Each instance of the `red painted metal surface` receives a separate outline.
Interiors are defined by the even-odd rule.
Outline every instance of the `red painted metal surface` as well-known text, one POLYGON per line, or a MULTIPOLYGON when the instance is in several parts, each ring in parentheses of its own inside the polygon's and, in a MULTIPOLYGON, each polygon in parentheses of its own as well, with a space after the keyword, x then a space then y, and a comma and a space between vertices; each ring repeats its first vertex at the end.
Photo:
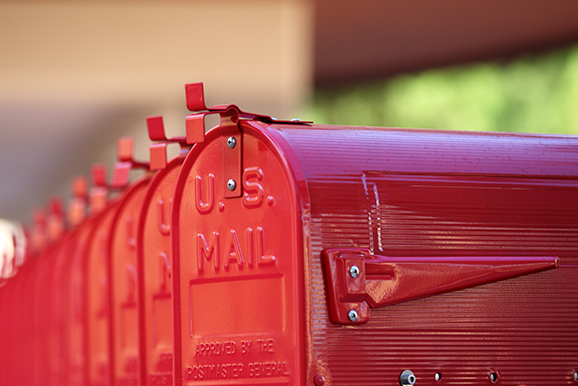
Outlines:
POLYGON ((444 384, 490 384, 490 374, 495 372, 503 384, 569 384, 575 369, 578 305, 576 301, 577 283, 578 213, 572 202, 578 190, 578 140, 574 137, 487 133, 466 133, 412 130, 315 126, 304 128, 247 122, 274 138, 283 152, 301 190, 305 265, 306 299, 312 306, 303 311, 309 334, 309 368, 304 381, 315 379, 317 367, 331 372, 330 385, 396 383, 403 369, 411 369, 419 382, 434 383, 435 373, 440 373, 444 384), (331 322, 328 308, 326 275, 322 268, 321 251, 330 248, 364 248, 375 254, 403 258, 418 256, 441 260, 448 256, 479 257, 526 257, 559 256, 560 267, 556 269, 373 310, 368 323, 346 328, 331 322))
POLYGON ((293 125, 240 119, 242 140, 243 196, 227 198, 224 176, 228 133, 217 128, 205 134, 186 159, 178 178, 173 204, 172 233, 174 279, 175 379, 177 384, 232 382, 236 384, 276 383, 340 385, 398 383, 403 370, 411 369, 418 382, 453 384, 503 383, 508 384, 567 384, 574 381, 578 326, 577 280, 578 211, 572 202, 578 191, 578 141, 575 137, 293 125), (361 302, 375 307, 362 323, 345 327, 331 320, 328 295, 336 290, 329 280, 331 269, 323 269, 322 251, 330 249, 353 249, 368 251, 370 262, 363 268, 370 277, 387 274, 395 279, 387 283, 368 280, 361 302), (262 256, 276 256, 269 266, 256 263, 262 256), (258 252, 257 234, 266 235, 258 252), (271 342, 271 350, 264 350, 263 342, 271 342))
POLYGON ((150 139, 164 142, 151 145, 151 169, 158 170, 149 183, 142 204, 137 233, 138 301, 139 309, 139 360, 140 368, 139 385, 173 385, 173 337, 171 304, 172 282, 172 256, 170 248, 170 213, 174 188, 179 170, 190 147, 185 144, 184 137, 168 139, 164 132, 162 117, 152 117, 147 120, 150 139), (181 152, 167 163, 166 156, 166 145, 171 142, 180 143, 181 152), (159 148, 163 150, 159 153, 155 153, 159 148))
POLYGON ((361 324, 369 321, 369 307, 378 308, 399 303, 477 286, 536 272, 557 268, 559 264, 558 257, 460 257, 456 256, 442 257, 391 257, 371 255, 367 249, 329 249, 323 251, 323 255, 327 280, 327 289, 332 321, 337 324, 361 324))
MULTIPOLYGON (((565 385, 578 383, 578 205, 578 137, 328 126, 297 123, 243 112, 233 105, 206 107, 201 84, 187 85, 187 104, 194 112, 186 118, 186 136, 167 139, 160 116, 148 120, 152 141, 150 171, 127 186, 133 166, 148 167, 132 159, 132 142, 122 141, 112 183, 107 184, 103 168, 94 169, 88 216, 84 194, 75 194, 68 210, 69 229, 65 229, 62 210, 53 205, 46 216, 39 215, 27 236, 27 253, 0 257, 0 384, 14 385, 275 385, 347 385, 418 384, 469 385, 565 385), (220 114, 220 125, 204 133, 205 115, 220 114), (166 150, 169 142, 181 143, 181 153, 167 163, 166 150)), ((15 251, 15 245, 4 243, 1 251, 15 251)))
POLYGON ((84 325, 85 335, 84 339, 85 357, 85 376, 86 384, 103 385, 110 385, 109 320, 110 316, 108 296, 108 266, 107 245, 109 238, 112 221, 118 206, 118 202, 113 202, 94 218, 92 228, 88 236, 87 253, 85 258, 84 275, 86 282, 86 306, 84 325))
POLYGON ((303 370, 304 331, 302 316, 294 310, 303 309, 302 261, 293 257, 301 250, 301 241, 297 236, 300 220, 296 212, 295 188, 289 181, 283 162, 268 139, 257 132, 253 135, 243 134, 243 198, 225 198, 223 154, 228 136, 215 129, 207 134, 204 142, 194 146, 181 168, 175 191, 171 229, 174 277, 173 284, 175 343, 175 384, 189 384, 195 381, 210 383, 225 381, 243 384, 298 384, 303 370))
MULTIPOLYGON (((304 327, 302 316, 297 310, 303 309, 302 260, 294 257, 301 251, 303 239, 298 236, 301 219, 298 214, 297 189, 290 177, 283 158, 271 140, 257 131, 246 133, 241 130, 240 123, 245 119, 273 120, 269 117, 247 114, 232 106, 208 108, 209 112, 219 112, 222 124, 205 135, 187 135, 199 140, 187 157, 179 173, 173 199, 171 230, 173 259, 174 361, 174 380, 177 385, 198 382, 209 384, 223 382, 246 384, 298 384, 303 373, 304 327)), ((187 86, 188 107, 194 109, 205 107, 198 86, 187 86)), ((204 113, 187 116, 187 129, 201 127, 188 124, 204 117, 204 113)))
POLYGON ((136 245, 137 231, 143 198, 151 175, 148 169, 149 163, 134 161, 133 156, 134 139, 130 138, 119 139, 117 170, 122 170, 121 175, 112 183, 123 185, 128 181, 131 169, 136 168, 145 169, 144 174, 125 189, 117 201, 117 207, 112 217, 106 251, 108 257, 107 274, 108 279, 109 343, 110 369, 110 384, 114 386, 138 384, 139 359, 138 354, 138 339, 137 278, 136 245))
POLYGON ((75 231, 75 244, 71 253, 67 282, 66 304, 64 326, 68 337, 66 342, 69 361, 65 384, 78 386, 87 384, 87 348, 88 332, 86 324, 88 302, 87 298, 88 292, 87 284, 88 280, 86 267, 89 238, 93 233, 94 228, 97 224, 100 213, 95 213, 82 222, 75 231))
POLYGON ((112 220, 108 250, 109 260, 109 268, 108 275, 110 285, 109 289, 110 319, 110 356, 112 364, 112 386, 137 384, 139 366, 138 351, 138 318, 137 303, 136 238, 141 205, 150 176, 146 174, 131 185, 118 201, 118 207, 112 220))

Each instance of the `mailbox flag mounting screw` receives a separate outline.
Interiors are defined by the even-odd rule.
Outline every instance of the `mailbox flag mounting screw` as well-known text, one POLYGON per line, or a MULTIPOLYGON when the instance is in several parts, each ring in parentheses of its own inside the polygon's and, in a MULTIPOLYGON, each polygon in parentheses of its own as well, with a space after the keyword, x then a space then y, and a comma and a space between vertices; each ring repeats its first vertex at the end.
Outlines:
POLYGON ((400 382, 402 386, 412 386, 416 383, 416 378, 414 374, 411 370, 405 370, 401 373, 400 378, 400 382))
POLYGON ((236 139, 233 137, 229 137, 227 140, 227 146, 231 149, 233 149, 236 145, 236 139))
POLYGON ((349 271, 350 275, 352 278, 356 278, 359 275, 360 271, 358 267, 354 265, 350 267, 349 271))
POLYGON ((577 381, 578 383, 578 371, 574 371, 573 375, 574 381, 577 381))
POLYGON ((227 186, 230 191, 234 191, 236 188, 236 183, 233 179, 229 179, 227 183, 227 186))
POLYGON ((359 317, 358 313, 354 310, 350 310, 348 314, 348 317, 350 321, 355 322, 358 318, 359 317))
POLYGON ((324 386, 325 384, 325 379, 323 375, 319 374, 315 376, 314 380, 314 384, 317 386, 324 386))

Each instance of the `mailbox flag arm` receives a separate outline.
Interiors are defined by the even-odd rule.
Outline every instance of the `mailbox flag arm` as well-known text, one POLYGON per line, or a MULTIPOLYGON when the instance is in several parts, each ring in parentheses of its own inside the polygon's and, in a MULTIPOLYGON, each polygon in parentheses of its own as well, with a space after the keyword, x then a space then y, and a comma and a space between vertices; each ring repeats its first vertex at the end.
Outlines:
POLYGON ((558 257, 391 257, 370 254, 368 249, 326 249, 323 253, 327 277, 330 310, 332 321, 337 324, 361 324, 369 321, 369 308, 377 308, 490 283, 558 267, 558 257))

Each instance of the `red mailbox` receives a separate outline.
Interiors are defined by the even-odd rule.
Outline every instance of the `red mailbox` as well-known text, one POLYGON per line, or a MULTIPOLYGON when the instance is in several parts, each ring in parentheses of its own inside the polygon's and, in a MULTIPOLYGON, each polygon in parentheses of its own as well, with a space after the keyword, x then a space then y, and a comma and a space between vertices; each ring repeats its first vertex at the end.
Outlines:
MULTIPOLYGON (((88 238, 97 222, 100 212, 104 208, 104 204, 98 205, 96 201, 106 199, 106 190, 101 186, 96 186, 91 189, 90 195, 92 213, 88 216, 87 210, 88 204, 87 199, 88 193, 86 183, 83 179, 76 179, 73 186, 73 196, 70 202, 68 212, 68 222, 73 227, 71 231, 71 243, 64 269, 64 289, 63 300, 65 309, 63 326, 64 332, 63 350, 66 361, 66 369, 64 373, 65 384, 76 385, 86 384, 87 369, 86 364, 86 341, 88 337, 88 332, 85 325, 86 321, 86 305, 87 288, 86 263, 88 238)), ((97 166, 94 173, 102 175, 104 171, 97 166)))
POLYGON ((165 136, 162 117, 152 117, 147 119, 150 139, 158 142, 151 145, 151 169, 158 170, 148 187, 143 201, 137 235, 137 255, 138 267, 139 303, 140 385, 145 386, 172 385, 173 341, 171 299, 172 285, 171 274, 172 260, 170 248, 170 211, 175 184, 180 167, 189 149, 183 136, 169 139, 165 136), (169 142, 180 143, 181 152, 167 163, 166 149, 169 142))
POLYGON ((21 325, 18 318, 19 307, 22 301, 19 283, 27 270, 28 264, 23 266, 25 261, 26 239, 22 226, 0 220, 0 348, 0 384, 14 384, 18 362, 17 358, 21 345, 19 341, 21 325))
MULTIPOLYGON (((70 292, 80 293, 80 288, 74 288, 70 286, 71 267, 79 238, 82 233, 83 226, 81 224, 85 217, 87 192, 87 183, 84 178, 80 177, 74 180, 72 187, 72 197, 67 214, 67 221, 70 228, 58 241, 58 251, 54 254, 53 259, 49 262, 51 274, 49 278, 50 283, 48 287, 50 297, 48 302, 49 308, 47 315, 48 323, 45 333, 48 339, 47 352, 47 361, 50 366, 47 376, 48 383, 56 385, 71 384, 69 377, 73 371, 70 364, 72 359, 70 352, 70 320, 67 313, 70 307, 68 303, 70 292)), ((59 228, 58 222, 64 223, 62 214, 53 227, 59 228)))
POLYGON ((137 384, 139 364, 138 357, 138 335, 137 284, 136 240, 139 218, 143 199, 151 174, 148 170, 148 164, 138 163, 132 159, 133 139, 124 139, 119 142, 119 159, 128 173, 134 166, 146 169, 145 174, 129 186, 118 199, 117 207, 111 223, 110 238, 107 248, 109 259, 109 272, 110 336, 111 384, 115 386, 132 385, 137 384))
POLYGON ((47 242, 46 218, 43 210, 36 210, 34 217, 34 223, 29 235, 29 241, 27 251, 26 265, 22 267, 18 276, 18 281, 15 288, 11 306, 14 311, 15 317, 13 326, 17 332, 12 338, 12 346, 15 350, 15 359, 13 363, 13 380, 15 384, 32 384, 33 380, 34 372, 28 370, 35 356, 34 345, 36 337, 34 333, 35 304, 34 300, 35 278, 35 273, 43 256, 43 252, 47 242))
POLYGON ((85 184, 76 185, 68 212, 69 228, 65 230, 63 209, 54 203, 45 215, 39 212, 26 238, 16 229, 0 240, 0 384, 13 385, 256 385, 306 385, 445 384, 566 385, 578 382, 578 205, 578 137, 516 134, 460 132, 316 125, 247 113, 232 105, 205 107, 202 84, 187 84, 186 136, 167 139, 160 116, 147 120, 152 141, 150 166, 132 159, 132 141, 121 140, 112 184, 107 185, 103 167, 94 167, 88 217, 85 184), (167 163, 166 148, 169 141, 181 144, 181 152, 167 163), (220 124, 205 134, 205 116, 218 113, 220 124), (146 167, 146 173, 127 187, 132 166, 146 167))
MULTIPOLYGON (((108 192, 103 168, 93 169, 93 189, 91 196, 92 225, 90 224, 90 232, 87 236, 86 252, 83 275, 85 279, 86 291, 84 295, 84 320, 83 324, 84 338, 82 345, 84 349, 84 367, 85 373, 83 377, 84 384, 104 386, 109 385, 111 380, 110 335, 109 282, 109 266, 108 245, 112 223, 119 205, 117 200, 108 201, 107 196, 108 192)), ((119 173, 114 174, 112 187, 121 187, 127 180, 128 174, 121 168, 119 173)))
POLYGON ((61 253, 63 246, 62 239, 64 232, 64 216, 60 199, 53 198, 50 201, 46 219, 47 246, 39 257, 33 275, 32 289, 29 293, 32 297, 27 300, 33 305, 33 350, 31 354, 32 364, 34 369, 32 381, 36 384, 41 383, 45 380, 50 381, 56 376, 56 370, 61 364, 61 357, 53 353, 51 349, 59 343, 57 336, 53 333, 56 328, 53 316, 54 306, 53 295, 55 291, 53 279, 55 271, 55 261, 61 253))
POLYGON ((324 126, 275 121, 271 118, 243 113, 234 106, 204 107, 201 85, 188 85, 188 109, 201 112, 187 117, 187 138, 196 143, 183 164, 175 188, 172 219, 175 385, 234 384, 348 385, 433 383, 456 384, 566 384, 574 382, 578 353, 578 211, 578 137, 324 126), (205 134, 200 122, 208 113, 220 113, 221 125, 205 134))

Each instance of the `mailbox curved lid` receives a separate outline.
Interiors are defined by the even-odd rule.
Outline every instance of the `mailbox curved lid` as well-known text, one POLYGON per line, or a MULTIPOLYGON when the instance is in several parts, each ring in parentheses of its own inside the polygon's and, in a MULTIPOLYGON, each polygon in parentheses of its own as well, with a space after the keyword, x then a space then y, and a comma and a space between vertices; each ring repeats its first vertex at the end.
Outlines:
POLYGON ((573 177, 578 176, 578 136, 517 133, 481 132, 346 126, 270 124, 250 121, 250 125, 265 130, 273 130, 283 138, 299 160, 307 179, 317 176, 345 175, 361 171, 374 171, 383 173, 458 174, 472 174, 500 176, 518 176, 573 177))
MULTIPOLYGON (((480 384, 492 381, 488 372, 499 375, 505 383, 527 384, 568 383, 574 367, 576 347, 562 346, 551 342, 573 340, 578 327, 577 321, 551 316, 578 312, 573 295, 578 288, 575 268, 578 264, 578 207, 574 204, 578 190, 578 138, 573 136, 461 132, 311 125, 271 124, 253 121, 244 123, 274 139, 300 188, 302 207, 304 247, 306 293, 312 312, 305 316, 310 365, 333 384, 373 384, 376 379, 395 384, 404 370, 411 369, 419 379, 433 379, 438 371, 443 378, 480 384), (347 327, 333 323, 328 312, 328 285, 321 258, 322 252, 330 249, 365 248, 373 255, 396 258, 424 257, 434 264, 444 256, 489 257, 514 256, 559 257, 559 268, 458 291, 371 310, 371 316, 366 324, 347 327), (540 363, 541 373, 530 374, 524 370, 529 362, 540 363), (527 331, 540 331, 540 339, 527 331), (550 349, 558 356, 544 356, 550 349), (495 352, 508 353, 497 357, 495 352)), ((306 375, 310 381, 315 373, 306 375)))

